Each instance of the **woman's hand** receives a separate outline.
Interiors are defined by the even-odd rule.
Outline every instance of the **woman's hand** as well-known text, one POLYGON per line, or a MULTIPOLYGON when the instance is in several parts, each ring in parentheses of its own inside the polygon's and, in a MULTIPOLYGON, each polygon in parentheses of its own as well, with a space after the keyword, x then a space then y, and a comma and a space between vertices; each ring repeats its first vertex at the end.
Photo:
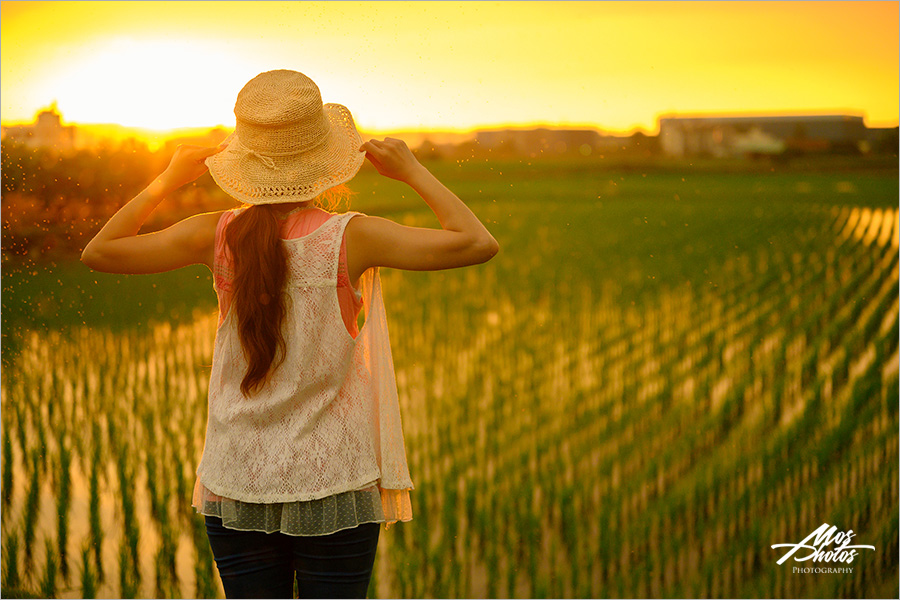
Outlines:
POLYGON ((382 141, 372 139, 361 146, 360 151, 365 151, 367 158, 381 175, 407 183, 418 173, 424 170, 404 141, 392 138, 386 138, 382 141))
POLYGON ((179 188, 195 180, 208 170, 205 159, 225 149, 225 144, 215 147, 208 147, 184 145, 178 146, 168 166, 157 180, 161 188, 160 193, 166 194, 179 188))
POLYGON ((196 179, 206 171, 205 159, 226 147, 178 146, 167 169, 145 189, 116 213, 87 245, 82 254, 82 261, 93 270, 115 273, 155 273, 171 270, 192 264, 204 264, 213 269, 215 231, 220 213, 208 213, 194 216, 179 222, 169 228, 150 234, 138 235, 139 230, 151 212, 174 190, 196 179))
POLYGON ((481 222, 463 202, 418 162, 404 142, 386 137, 384 141, 370 140, 361 147, 380 174, 404 182, 414 189, 435 213, 443 229, 419 228, 400 225, 389 220, 372 216, 359 216, 350 220, 346 227, 348 272, 352 284, 369 268, 379 266, 409 270, 437 270, 467 266, 486 262, 499 251, 499 245, 481 222))

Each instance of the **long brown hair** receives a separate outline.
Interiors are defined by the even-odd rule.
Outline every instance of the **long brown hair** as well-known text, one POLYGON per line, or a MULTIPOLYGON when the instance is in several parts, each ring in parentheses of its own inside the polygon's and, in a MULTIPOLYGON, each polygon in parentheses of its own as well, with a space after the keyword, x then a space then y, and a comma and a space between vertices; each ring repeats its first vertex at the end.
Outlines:
MULTIPOLYGON (((265 384, 268 374, 276 369, 284 359, 286 348, 282 325, 287 308, 283 292, 288 272, 287 258, 281 239, 281 213, 275 205, 254 205, 245 208, 228 225, 225 232, 225 241, 233 260, 232 308, 235 312, 239 337, 248 365, 247 371, 241 383, 241 391, 246 397, 257 391, 265 384)), ((313 200, 312 204, 331 212, 352 194, 344 184, 331 188, 313 200)))

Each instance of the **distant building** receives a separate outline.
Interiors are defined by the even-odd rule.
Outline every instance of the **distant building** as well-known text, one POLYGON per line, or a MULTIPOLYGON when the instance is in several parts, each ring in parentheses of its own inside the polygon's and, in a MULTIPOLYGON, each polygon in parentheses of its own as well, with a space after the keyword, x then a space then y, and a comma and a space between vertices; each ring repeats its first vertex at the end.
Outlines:
POLYGON ((779 154, 787 150, 806 152, 842 151, 859 152, 865 149, 863 145, 870 137, 862 116, 834 115, 817 116, 719 117, 688 117, 668 116, 659 118, 659 143, 664 154, 677 157, 705 156, 724 157, 779 154))
POLYGON ((73 126, 64 126, 61 122, 61 117, 54 104, 49 108, 38 113, 34 123, 29 125, 7 126, 2 126, 2 139, 14 141, 22 143, 29 147, 54 148, 60 151, 67 151, 76 147, 77 137, 77 129, 73 126))
POLYGON ((896 127, 890 128, 869 128, 867 131, 868 135, 867 142, 863 145, 866 150, 876 153, 897 155, 900 150, 900 128, 896 127))

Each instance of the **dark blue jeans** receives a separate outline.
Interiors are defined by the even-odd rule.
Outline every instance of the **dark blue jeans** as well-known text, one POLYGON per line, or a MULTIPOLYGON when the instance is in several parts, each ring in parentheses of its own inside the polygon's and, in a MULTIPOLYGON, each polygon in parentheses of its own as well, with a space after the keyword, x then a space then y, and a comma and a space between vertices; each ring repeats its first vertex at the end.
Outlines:
POLYGON ((277 532, 271 533, 232 530, 223 526, 220 517, 205 516, 208 537, 227 598, 293 598, 295 572, 300 598, 365 598, 373 569, 380 529, 380 523, 368 523, 322 536, 293 536, 277 532))

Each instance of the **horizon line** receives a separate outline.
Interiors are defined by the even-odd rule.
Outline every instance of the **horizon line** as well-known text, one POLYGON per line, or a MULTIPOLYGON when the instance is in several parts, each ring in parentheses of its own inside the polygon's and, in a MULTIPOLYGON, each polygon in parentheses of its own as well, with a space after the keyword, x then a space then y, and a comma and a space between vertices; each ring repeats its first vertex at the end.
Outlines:
MULTIPOLYGON (((742 118, 825 116, 840 116, 861 117, 868 129, 896 128, 900 123, 900 119, 888 122, 869 123, 864 110, 843 108, 837 109, 784 110, 705 111, 669 111, 657 113, 654 126, 650 128, 639 125, 622 129, 606 128, 595 122, 556 122, 535 120, 530 122, 482 124, 461 127, 451 126, 426 126, 422 127, 402 126, 392 128, 356 126, 358 131, 373 134, 414 134, 433 133, 463 135, 472 134, 482 131, 551 129, 594 130, 606 135, 627 136, 639 133, 658 135, 660 119, 679 118, 712 118, 735 117, 742 118)), ((116 123, 65 121, 62 112, 56 109, 62 126, 116 128, 157 136, 180 133, 194 133, 219 129, 231 131, 235 128, 221 123, 212 125, 178 126, 163 129, 116 123)), ((20 120, 0 121, 1 127, 17 127, 34 125, 39 114, 54 110, 51 105, 37 111, 31 121, 20 120)))

